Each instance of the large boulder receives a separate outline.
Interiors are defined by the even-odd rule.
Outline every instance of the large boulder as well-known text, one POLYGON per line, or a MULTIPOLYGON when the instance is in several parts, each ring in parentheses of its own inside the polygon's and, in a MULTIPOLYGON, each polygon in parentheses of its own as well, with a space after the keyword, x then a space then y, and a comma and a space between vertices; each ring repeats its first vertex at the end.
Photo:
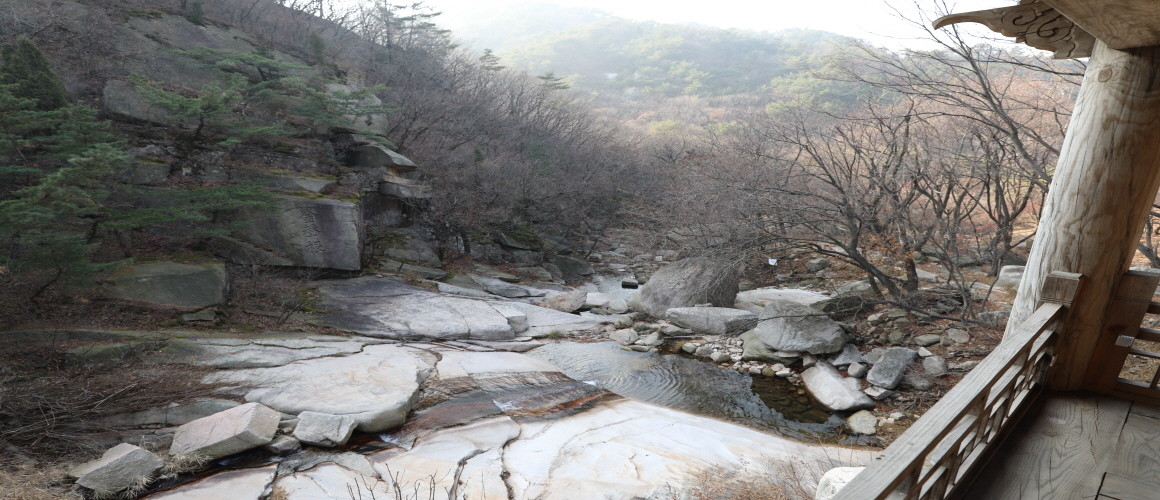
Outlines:
POLYGON ((792 301, 780 300, 773 300, 763 309, 759 323, 755 329, 755 336, 770 349, 786 351, 801 351, 816 354, 825 354, 841 351, 846 343, 846 338, 843 330, 839 324, 817 310, 792 301))
POLYGON ((421 236, 419 232, 413 229, 393 229, 388 235, 381 251, 382 255, 408 263, 412 263, 424 266, 438 268, 442 266, 439 256, 421 236))
POLYGON ((125 490, 137 484, 147 483, 157 471, 164 467, 164 462, 150 452, 131 444, 122 443, 106 451, 100 459, 85 463, 69 471, 69 476, 77 479, 77 484, 93 490, 98 496, 105 496, 125 490))
POLYGON ((855 378, 844 378, 839 371, 826 361, 818 361, 814 366, 807 369, 800 375, 807 389, 822 405, 833 411, 850 411, 874 408, 875 402, 861 391, 861 381, 855 378))
POLYGON ((689 308, 674 308, 667 311, 666 318, 675 324, 690 329, 699 334, 722 335, 728 335, 737 334, 754 328, 758 322, 758 316, 753 313, 737 309, 716 307, 693 307, 689 308))
POLYGON ((815 494, 814 500, 831 500, 843 487, 854 479, 865 467, 837 467, 826 472, 819 481, 815 494))
POLYGON ((223 264, 207 264, 191 265, 166 262, 130 266, 117 273, 110 280, 105 292, 112 296, 125 299, 146 301, 166 305, 196 308, 206 307, 218 304, 223 301, 226 284, 226 273, 223 264))
POLYGON ((578 281, 595 273, 595 271, 589 262, 583 259, 578 257, 563 255, 556 255, 551 258, 551 263, 555 265, 562 273, 565 280, 570 281, 578 281))
POLYGON ((410 170, 416 168, 416 164, 409 159, 383 146, 374 144, 355 147, 349 154, 348 161, 352 166, 359 168, 368 169, 382 167, 392 167, 410 170))
POLYGON ((233 237, 246 242, 279 251, 297 266, 352 270, 360 270, 363 242, 361 211, 356 204, 332 199, 312 199, 285 196, 278 198, 275 209, 246 209, 239 214, 238 219, 249 223, 235 230, 233 237))
POLYGON ((1008 265, 1002 267, 994 284, 994 288, 1004 288, 1017 289, 1023 277, 1025 266, 1008 265))
POLYGON ((700 257, 683 259, 658 270, 641 289, 641 306, 645 312, 655 317, 662 318, 669 309, 687 307, 708 303, 716 307, 732 307, 738 291, 738 281, 733 267, 712 259, 700 257))
POLYGON ((210 416, 195 420, 179 427, 175 432, 170 451, 171 455, 196 455, 208 460, 212 460, 262 446, 272 442, 282 415, 268 407, 257 403, 248 403, 210 416))
POLYGON ((774 363, 791 364, 799 358, 779 355, 779 350, 770 348, 759 339, 754 331, 750 330, 738 336, 743 342, 743 346, 742 361, 758 361, 770 363, 774 363))
POLYGON ((541 306, 568 313, 574 312, 582 308, 585 304, 587 300, 588 292, 580 291, 576 291, 566 292, 550 295, 546 299, 539 303, 541 306))

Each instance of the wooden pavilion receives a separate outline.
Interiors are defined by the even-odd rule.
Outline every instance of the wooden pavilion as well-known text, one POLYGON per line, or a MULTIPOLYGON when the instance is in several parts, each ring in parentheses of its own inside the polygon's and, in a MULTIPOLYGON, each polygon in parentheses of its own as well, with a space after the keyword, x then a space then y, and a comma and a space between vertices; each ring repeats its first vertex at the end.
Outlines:
POLYGON ((1160 500, 1160 371, 1126 379, 1122 370, 1129 356, 1160 360, 1160 331, 1141 327, 1146 314, 1160 314, 1160 303, 1152 302, 1160 272, 1129 270, 1145 221, 1160 186, 1160 0, 1024 0, 1015 6, 947 16, 934 22, 936 28, 959 22, 978 22, 1028 45, 1053 51, 1057 58, 1090 57, 1023 280, 1001 345, 833 498, 837 500, 933 499, 1053 499, 1160 500))

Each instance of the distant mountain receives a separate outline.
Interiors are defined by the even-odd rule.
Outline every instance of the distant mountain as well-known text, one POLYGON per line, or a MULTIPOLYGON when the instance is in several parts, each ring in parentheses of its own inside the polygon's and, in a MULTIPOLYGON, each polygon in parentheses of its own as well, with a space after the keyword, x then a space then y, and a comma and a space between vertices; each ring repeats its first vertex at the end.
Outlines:
POLYGON ((493 49, 502 59, 501 64, 526 69, 535 75, 552 71, 579 89, 603 92, 632 90, 662 96, 694 95, 709 96, 754 92, 769 87, 775 79, 793 78, 807 70, 823 67, 838 45, 847 41, 845 37, 824 31, 795 30, 773 33, 723 29, 694 25, 677 25, 627 20, 595 9, 568 8, 547 4, 527 4, 515 8, 474 14, 468 23, 462 12, 451 18, 456 36, 480 49, 493 49))

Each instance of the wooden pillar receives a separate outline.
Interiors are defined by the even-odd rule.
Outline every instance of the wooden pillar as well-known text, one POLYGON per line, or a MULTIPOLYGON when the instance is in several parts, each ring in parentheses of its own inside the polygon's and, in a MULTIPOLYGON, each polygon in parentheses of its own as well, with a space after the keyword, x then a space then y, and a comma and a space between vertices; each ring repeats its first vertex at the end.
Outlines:
POLYGON ((1052 271, 1079 273, 1085 276, 1061 329, 1056 364, 1048 378, 1049 387, 1065 390, 1082 388, 1084 374, 1093 353, 1119 277, 1129 268, 1149 210, 1160 183, 1160 46, 1115 51, 1097 41, 1086 71, 1027 266, 1006 331, 1011 332, 1034 311, 1042 281, 1052 271))

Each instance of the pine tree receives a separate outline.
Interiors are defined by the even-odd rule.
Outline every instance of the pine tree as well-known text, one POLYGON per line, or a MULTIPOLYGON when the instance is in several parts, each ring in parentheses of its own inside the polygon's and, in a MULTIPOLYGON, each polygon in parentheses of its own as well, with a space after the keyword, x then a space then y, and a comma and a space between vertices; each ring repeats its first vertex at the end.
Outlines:
POLYGON ((17 86, 10 91, 15 97, 32 99, 36 101, 34 109, 40 111, 51 111, 68 105, 69 99, 62 82, 52 70, 47 58, 32 42, 26 39, 20 39, 15 45, 7 44, 0 46, 0 56, 5 62, 0 68, 0 84, 17 86))
POLYGON ((485 49, 482 56, 479 59, 481 66, 481 68, 487 71, 500 71, 506 68, 499 64, 500 58, 493 53, 492 49, 485 49))
POLYGON ((554 90, 566 90, 572 87, 566 82, 564 77, 556 77, 554 68, 542 75, 537 76, 537 78, 543 81, 543 85, 554 90))

